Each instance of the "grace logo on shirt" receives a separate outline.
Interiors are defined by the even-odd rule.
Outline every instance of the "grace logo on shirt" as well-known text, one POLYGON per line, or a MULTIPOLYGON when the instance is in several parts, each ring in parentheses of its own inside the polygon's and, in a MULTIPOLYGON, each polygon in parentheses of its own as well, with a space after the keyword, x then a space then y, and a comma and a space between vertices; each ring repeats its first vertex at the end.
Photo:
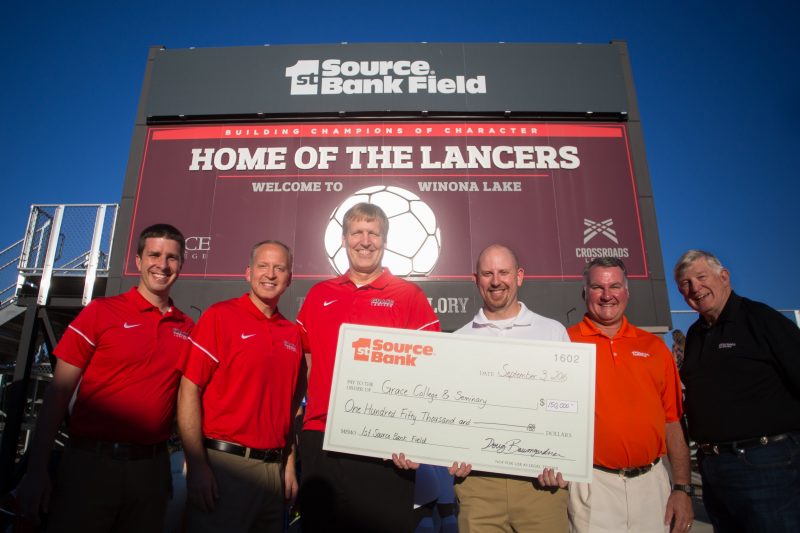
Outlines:
POLYGON ((296 344, 286 340, 284 340, 283 343, 285 348, 295 353, 298 353, 298 349, 296 344))
POLYGON ((650 357, 650 354, 646 352, 636 351, 632 351, 631 354, 636 357, 650 357))
POLYGON ((189 338, 189 333, 186 332, 177 328, 173 328, 173 335, 183 340, 188 340, 189 338))
POLYGON ((429 345, 405 343, 388 341, 381 339, 360 338, 352 343, 355 360, 367 362, 408 366, 415 366, 419 356, 434 356, 433 347, 429 345))

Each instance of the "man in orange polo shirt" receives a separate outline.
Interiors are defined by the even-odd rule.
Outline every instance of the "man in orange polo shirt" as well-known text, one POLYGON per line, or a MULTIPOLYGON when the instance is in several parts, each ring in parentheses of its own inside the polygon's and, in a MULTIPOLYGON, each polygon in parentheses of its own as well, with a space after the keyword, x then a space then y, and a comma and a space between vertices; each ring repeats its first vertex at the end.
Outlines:
POLYGON ((584 270, 584 295, 587 311, 582 321, 567 329, 572 342, 594 343, 597 349, 595 411, 594 467, 592 483, 571 483, 568 509, 572 531, 645 532, 685 531, 691 528, 693 516, 691 497, 689 452, 679 421, 682 412, 680 380, 670 351, 659 338, 630 324, 624 315, 629 297, 627 277, 624 263, 616 258, 598 258, 591 261, 584 270), (669 457, 672 482, 662 459, 665 454, 669 457))

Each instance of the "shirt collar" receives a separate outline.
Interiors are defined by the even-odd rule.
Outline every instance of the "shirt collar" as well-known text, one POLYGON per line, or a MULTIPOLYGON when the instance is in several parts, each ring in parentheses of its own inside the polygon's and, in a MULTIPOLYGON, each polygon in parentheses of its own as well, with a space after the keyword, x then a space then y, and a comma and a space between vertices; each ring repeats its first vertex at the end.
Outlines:
MULTIPOLYGON (((362 287, 370 287, 381 290, 385 288, 390 282, 393 276, 387 267, 383 267, 383 271, 378 277, 362 287)), ((342 285, 349 283, 355 285, 349 276, 350 271, 349 270, 337 278, 335 278, 335 282, 342 285)))
MULTIPOLYGON (((608 337, 600 329, 595 322, 591 320, 587 314, 585 314, 582 321, 579 324, 579 326, 582 336, 601 336, 608 337)), ((635 327, 629 323, 626 316, 623 315, 622 325, 616 334, 613 338, 623 337, 634 338, 638 336, 635 327)))
MULTIPOLYGON (((742 298, 734 292, 732 290, 727 301, 714 325, 726 322, 733 322, 736 318, 742 302, 742 298)), ((697 321, 701 322, 707 329, 714 326, 709 326, 705 319, 701 315, 697 321)))
MULTIPOLYGON (((132 305, 140 312, 146 312, 154 309, 161 314, 160 309, 147 300, 138 290, 138 286, 133 286, 128 292, 124 293, 125 296, 132 305)), ((176 313, 181 313, 175 306, 171 298, 169 300, 169 308, 165 315, 171 312, 176 313)))
POLYGON ((266 316, 255 304, 250 298, 249 293, 244 293, 237 301, 241 307, 255 318, 259 320, 264 320, 275 321, 282 317, 277 307, 275 309, 271 317, 266 316))
POLYGON ((486 317, 483 307, 481 307, 473 320, 473 327, 498 327, 497 322, 503 323, 504 321, 508 324, 505 329, 509 329, 518 326, 528 326, 532 325, 535 317, 534 313, 527 308, 524 303, 520 301, 520 309, 517 315, 509 322, 507 322, 508 319, 496 320, 491 320, 486 317))

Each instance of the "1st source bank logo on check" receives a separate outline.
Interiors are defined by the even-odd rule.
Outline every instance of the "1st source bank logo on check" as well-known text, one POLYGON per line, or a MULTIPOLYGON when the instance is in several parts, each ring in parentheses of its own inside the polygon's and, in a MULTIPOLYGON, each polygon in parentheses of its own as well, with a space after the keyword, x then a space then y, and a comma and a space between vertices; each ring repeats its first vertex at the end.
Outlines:
POLYGON ((426 60, 417 60, 343 61, 339 59, 305 59, 285 68, 285 76, 291 79, 290 95, 335 95, 388 94, 486 94, 486 75, 481 75, 469 78, 463 75, 452 77, 439 77, 426 60))
POLYGON ((429 345, 405 343, 386 341, 381 339, 360 338, 352 343, 355 360, 368 362, 409 366, 416 366, 416 361, 419 356, 434 356, 433 347, 429 345))

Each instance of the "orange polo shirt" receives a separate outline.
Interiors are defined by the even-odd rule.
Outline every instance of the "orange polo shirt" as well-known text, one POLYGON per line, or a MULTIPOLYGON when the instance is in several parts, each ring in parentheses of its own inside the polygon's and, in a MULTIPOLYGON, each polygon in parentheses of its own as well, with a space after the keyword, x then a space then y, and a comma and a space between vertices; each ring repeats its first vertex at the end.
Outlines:
POLYGON ((680 380, 671 352, 659 337, 631 325, 624 317, 622 327, 612 339, 607 336, 585 315, 583 320, 567 329, 572 342, 591 343, 596 344, 596 365, 594 463, 611 468, 626 468, 646 465, 666 453, 665 430, 666 423, 678 421, 682 413, 680 380))

